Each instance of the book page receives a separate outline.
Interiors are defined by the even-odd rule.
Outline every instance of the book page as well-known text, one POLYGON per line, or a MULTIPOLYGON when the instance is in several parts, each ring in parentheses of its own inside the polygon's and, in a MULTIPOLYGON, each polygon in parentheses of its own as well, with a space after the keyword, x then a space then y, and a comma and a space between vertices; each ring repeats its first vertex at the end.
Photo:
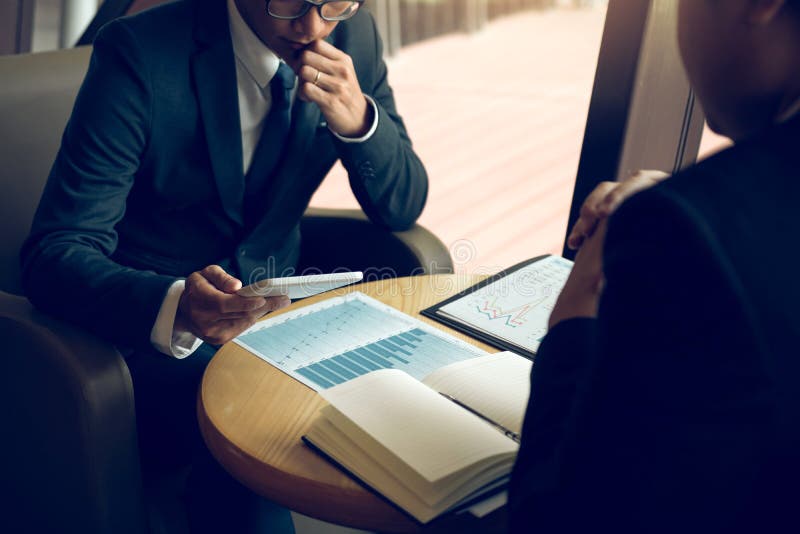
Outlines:
MULTIPOLYGON (((431 484, 451 476, 487 458, 500 454, 516 453, 518 445, 484 421, 400 370, 387 369, 372 372, 321 392, 322 396, 351 423, 364 431, 382 448, 390 452, 393 457, 410 467, 416 475, 431 484)), ((336 425, 344 428, 345 422, 332 420, 336 425)), ((372 456, 378 458, 381 451, 369 451, 372 456)))
POLYGON ((520 349, 535 352, 547 331, 547 323, 558 295, 563 287, 572 268, 572 261, 556 256, 550 256, 525 266, 497 280, 439 308, 436 314, 476 329, 492 337, 498 338, 520 349))
POLYGON ((500 353, 451 364, 434 371, 423 380, 424 384, 439 392, 450 396, 503 427, 517 434, 521 433, 522 425, 530 391, 530 377, 532 362, 528 359, 507 351, 500 353))

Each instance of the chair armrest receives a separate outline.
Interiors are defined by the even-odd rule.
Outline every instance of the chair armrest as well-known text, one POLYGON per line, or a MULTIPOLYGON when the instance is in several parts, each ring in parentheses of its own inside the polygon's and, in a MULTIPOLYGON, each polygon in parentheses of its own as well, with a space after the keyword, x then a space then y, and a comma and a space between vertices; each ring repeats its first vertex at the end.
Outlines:
POLYGON ((361 210, 349 209, 308 208, 301 221, 301 253, 299 263, 299 270, 315 269, 325 273, 343 269, 401 276, 425 274, 453 273, 453 264, 448 249, 433 233, 418 224, 406 231, 392 232, 371 223, 361 210))
POLYGON ((3 341, 4 370, 0 375, 0 407, 3 426, 1 471, 6 482, 14 491, 11 523, 23 519, 26 530, 64 532, 144 532, 146 528, 131 378, 123 358, 112 346, 37 312, 25 298, 0 292, 0 337, 3 341))

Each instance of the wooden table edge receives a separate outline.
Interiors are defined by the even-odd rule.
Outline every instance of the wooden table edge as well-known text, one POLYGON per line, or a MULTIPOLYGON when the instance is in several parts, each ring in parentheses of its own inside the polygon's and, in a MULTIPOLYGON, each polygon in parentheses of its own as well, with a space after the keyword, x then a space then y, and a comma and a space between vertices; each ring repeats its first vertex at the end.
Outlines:
MULTIPOLYGON (((352 528, 384 532, 418 532, 422 526, 410 516, 382 497, 361 485, 354 486, 355 490, 336 488, 336 495, 332 495, 330 485, 295 473, 290 474, 267 463, 236 445, 220 428, 207 412, 203 397, 206 378, 205 373, 197 397, 197 415, 202 436, 212 454, 231 475, 250 489, 274 502, 304 515, 352 528), (321 508, 318 495, 325 494, 329 501, 321 508), (365 499, 375 499, 375 507, 365 507, 365 499)), ((486 277, 480 276, 467 276, 471 284, 486 277)), ((439 328, 450 333, 455 332, 446 326, 437 324, 439 328)), ((317 453, 308 448, 309 452, 324 461, 317 453)), ((355 292, 362 284, 351 287, 355 292)), ((216 364, 212 358, 209 369, 216 364)), ((420 318, 418 310, 412 316, 420 318)), ((459 275, 444 275, 454 277, 459 275)))

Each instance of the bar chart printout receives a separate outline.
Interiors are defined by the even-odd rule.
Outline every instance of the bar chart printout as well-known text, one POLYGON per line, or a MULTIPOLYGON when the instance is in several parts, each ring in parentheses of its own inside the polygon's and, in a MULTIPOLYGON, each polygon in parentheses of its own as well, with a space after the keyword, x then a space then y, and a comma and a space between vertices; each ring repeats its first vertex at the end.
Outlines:
POLYGON ((448 364, 488 354, 482 350, 413 318, 359 292, 334 298, 260 322, 234 340, 239 345, 316 391, 323 390, 374 370, 386 368, 397 368, 420 380, 433 370, 448 364))

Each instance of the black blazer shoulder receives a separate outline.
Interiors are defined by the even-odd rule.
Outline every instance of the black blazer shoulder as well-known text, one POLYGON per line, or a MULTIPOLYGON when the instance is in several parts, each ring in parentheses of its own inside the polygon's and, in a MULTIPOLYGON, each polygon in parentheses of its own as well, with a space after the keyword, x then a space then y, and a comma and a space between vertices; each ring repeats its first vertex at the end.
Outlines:
POLYGON ((729 273, 731 287, 735 287, 748 310, 749 321, 761 339, 763 349, 771 354, 781 354, 791 347, 798 332, 798 317, 793 303, 800 299, 800 285, 795 282, 795 267, 800 259, 800 251, 793 245, 800 230, 800 219, 795 215, 797 200, 800 196, 800 116, 757 135, 699 163, 656 187, 630 199, 611 220, 607 250, 613 250, 618 239, 634 234, 645 224, 648 233, 659 232, 665 240, 673 240, 671 247, 677 252, 683 250, 679 231, 671 226, 682 219, 703 242, 701 251, 705 261, 712 261, 729 273), (664 217, 648 216, 652 209, 668 210, 664 217))
POLYGON ((200 36, 206 35, 210 38, 225 36, 227 25, 227 12, 225 2, 211 1, 206 4, 188 0, 180 0, 173 2, 168 2, 135 14, 115 19, 104 25, 98 32, 94 42, 106 45, 121 41, 127 42, 133 39, 139 52, 147 56, 156 72, 160 64, 170 68, 180 58, 184 61, 202 40, 200 36))

